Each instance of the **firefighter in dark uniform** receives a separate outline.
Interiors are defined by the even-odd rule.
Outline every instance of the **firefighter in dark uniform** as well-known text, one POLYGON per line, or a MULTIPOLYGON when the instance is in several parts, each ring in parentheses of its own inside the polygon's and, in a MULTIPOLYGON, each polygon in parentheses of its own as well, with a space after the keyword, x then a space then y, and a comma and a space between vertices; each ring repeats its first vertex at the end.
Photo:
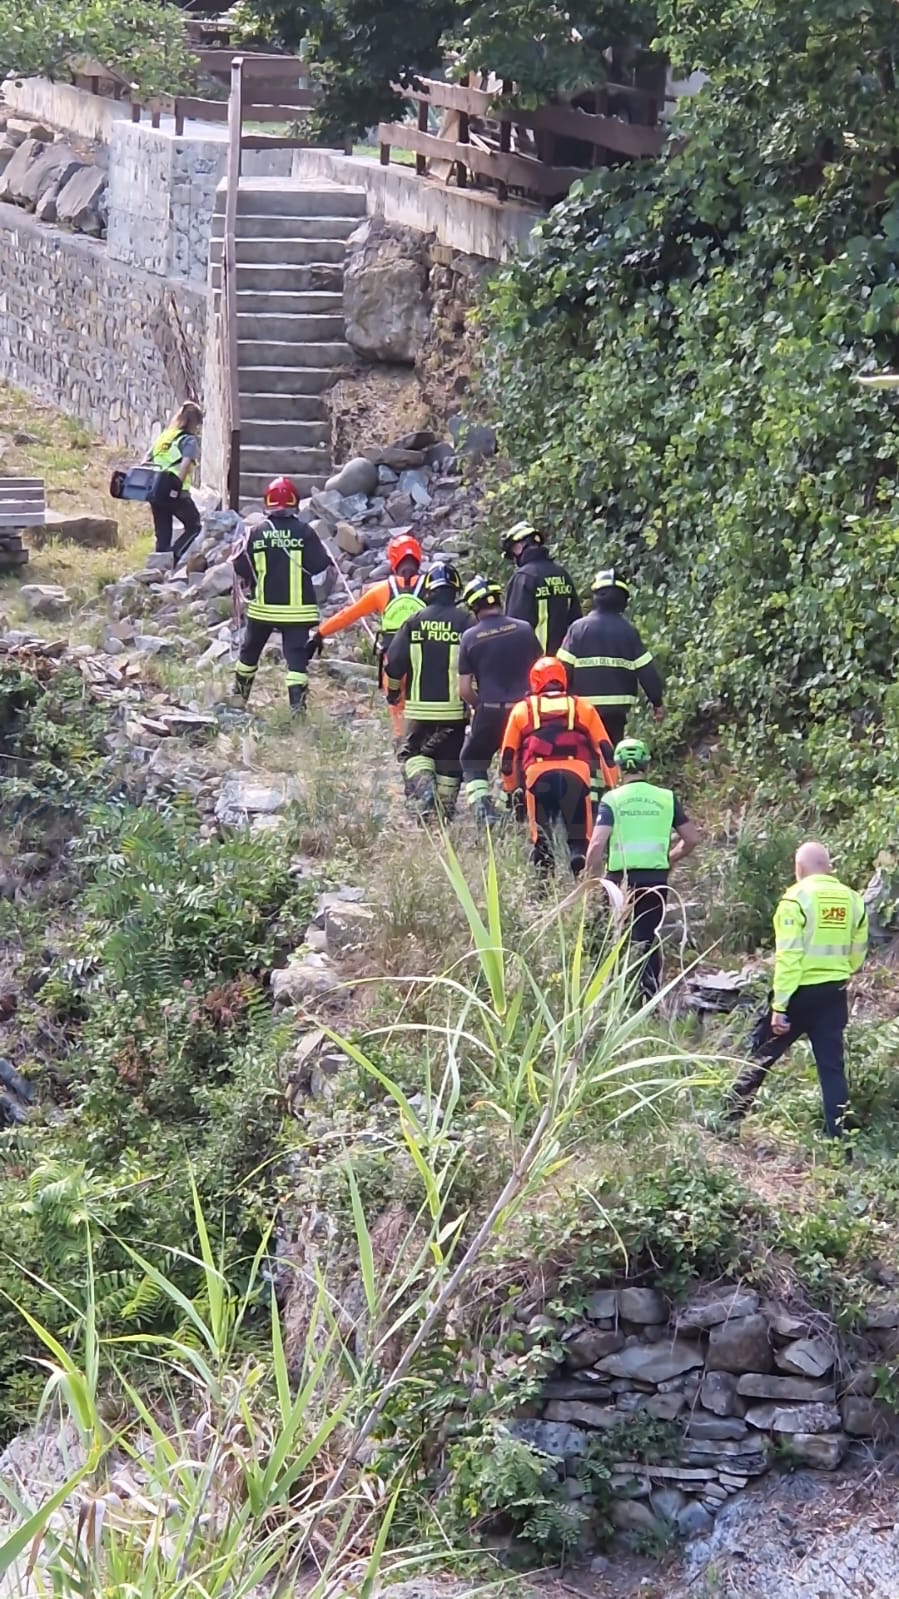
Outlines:
POLYGON ((280 630, 286 666, 290 709, 297 715, 305 709, 308 684, 308 647, 310 634, 320 617, 314 578, 328 571, 331 563, 324 547, 311 526, 297 515, 299 500, 295 485, 284 476, 270 483, 263 500, 267 519, 251 530, 244 547, 234 561, 235 573, 250 595, 246 607, 246 622, 237 666, 235 688, 242 699, 248 702, 262 652, 273 630, 280 630))
POLYGON ((569 690, 597 707, 612 741, 618 744, 625 735, 628 714, 636 702, 639 688, 646 694, 657 722, 663 719, 663 684, 650 652, 645 647, 638 631, 624 615, 630 596, 630 588, 611 568, 598 572, 593 584, 593 606, 589 614, 573 624, 558 651, 559 658, 566 664, 569 690))
POLYGON ((517 568, 507 587, 505 609, 508 616, 526 621, 534 628, 543 654, 555 656, 569 628, 582 614, 574 582, 569 573, 548 554, 542 533, 523 521, 511 528, 502 538, 503 556, 514 560, 517 568))
POLYGON ((460 642, 472 617, 458 602, 462 584, 458 572, 449 561, 437 559, 430 567, 425 581, 426 608, 408 619, 399 629, 389 647, 384 667, 388 704, 397 703, 406 686, 405 732, 396 754, 403 770, 407 797, 419 820, 438 814, 449 821, 454 813, 461 784, 460 758, 465 732, 467 710, 459 694, 458 669, 460 642))
POLYGON ((531 624, 504 614, 501 586, 479 575, 467 584, 461 600, 473 613, 476 621, 464 634, 459 657, 459 689, 462 699, 474 710, 462 751, 461 765, 467 800, 477 821, 485 826, 498 819, 490 794, 489 768, 499 750, 512 706, 528 694, 530 669, 541 653, 539 642, 531 624))

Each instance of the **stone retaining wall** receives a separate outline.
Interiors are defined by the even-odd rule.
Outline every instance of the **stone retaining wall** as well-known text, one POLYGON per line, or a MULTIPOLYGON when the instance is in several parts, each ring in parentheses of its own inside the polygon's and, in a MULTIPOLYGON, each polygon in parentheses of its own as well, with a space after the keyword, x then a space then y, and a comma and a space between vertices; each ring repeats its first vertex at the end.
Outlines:
POLYGON ((608 1288, 592 1293, 581 1321, 562 1329, 540 1316, 528 1330, 537 1341, 557 1333, 565 1349, 564 1359, 545 1384, 535 1413, 514 1423, 513 1434, 555 1458, 562 1496, 579 1507, 588 1538, 593 1504, 585 1474, 578 1469, 594 1440, 615 1430, 625 1444, 612 1469, 613 1521, 622 1534, 654 1534, 674 1526, 685 1537, 707 1531, 721 1506, 779 1459, 829 1471, 840 1465, 855 1442, 890 1437, 897 1417, 875 1399, 875 1363, 894 1358, 899 1337, 899 1305, 883 1305, 868 1316, 868 1358, 848 1365, 836 1342, 808 1319, 761 1300, 756 1291, 729 1285, 706 1293, 671 1313, 664 1295, 649 1287, 608 1288), (671 1448, 627 1454, 627 1431, 640 1416, 671 1424, 671 1448))
POLYGON ((206 293, 185 283, 151 275, 110 258, 104 245, 41 223, 15 207, 0 205, 0 377, 78 417, 103 437, 141 455, 153 430, 186 396, 201 397, 206 323, 206 293))

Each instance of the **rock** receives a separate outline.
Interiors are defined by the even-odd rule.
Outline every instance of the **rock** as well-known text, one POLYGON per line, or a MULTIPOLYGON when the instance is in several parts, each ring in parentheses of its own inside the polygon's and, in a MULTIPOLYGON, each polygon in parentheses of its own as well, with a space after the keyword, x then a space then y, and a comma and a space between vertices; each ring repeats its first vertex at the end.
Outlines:
POLYGON ((214 598, 222 597, 231 595, 233 583, 233 568, 230 562, 222 562, 214 565, 206 571, 199 586, 200 593, 214 598))
POLYGON ((108 191, 106 174, 96 166, 82 166, 80 170, 75 172, 61 190, 57 199, 57 218, 60 223, 91 236, 100 237, 106 229, 108 191))
POLYGON ((592 1366, 599 1360, 608 1355, 616 1353, 624 1347, 624 1337, 620 1333, 592 1328, 588 1328, 578 1332, 565 1343, 565 1361, 567 1366, 575 1370, 592 1366))
POLYGON ((6 137, 0 138, 0 177, 1 179, 14 154, 17 146, 12 140, 6 137))
POLYGON ((31 615, 43 617, 57 617, 64 613, 71 603, 70 597, 63 587, 53 584, 27 584, 20 587, 19 594, 31 615))
POLYGON ((588 1296, 586 1304, 586 1313, 589 1318, 597 1320, 616 1317, 618 1313, 618 1295, 616 1290, 597 1290, 588 1296))
POLYGON ((689 1418, 686 1428, 686 1438, 703 1441, 714 1440, 738 1440, 743 1438, 749 1433, 745 1421, 736 1417, 718 1417, 704 1416, 697 1411, 689 1418))
POLYGON ((360 887, 346 885, 336 890, 326 891, 319 895, 311 924, 317 927, 324 928, 326 915, 329 910, 342 908, 348 905, 360 905, 365 899, 365 890, 360 887))
POLYGON ((285 795, 281 788, 263 784, 251 774, 240 773, 224 782, 215 806, 214 817, 223 826, 233 827, 243 825, 251 815, 274 815, 282 809, 285 803, 285 795))
POLYGON ((807 1331, 807 1322, 801 1318, 788 1311, 779 1308, 765 1307, 771 1329, 780 1337, 791 1340, 803 1337, 807 1331))
POLYGON ((533 1419, 520 1419, 509 1425, 509 1433, 549 1455, 562 1459, 582 1456, 586 1449, 589 1435, 584 1431, 567 1424, 533 1419))
POLYGON ((427 464, 425 451, 414 449, 398 445, 383 447, 376 446, 364 453, 378 464, 388 467, 396 473, 409 469, 419 468, 427 464))
POLYGON ((200 732, 211 732, 218 728, 217 718, 197 712, 178 709, 164 709, 159 714, 159 720, 172 736, 180 736, 200 732))
POLYGON ((675 1419, 686 1406, 686 1395, 679 1393, 658 1393, 649 1397, 642 1408, 650 1415, 659 1420, 670 1421, 675 1419))
POLYGON ((360 494, 366 497, 374 493, 379 481, 378 467, 364 456, 353 457, 326 482, 326 491, 333 491, 344 497, 360 494))
POLYGON ((844 1394, 848 1396, 855 1396, 872 1397, 878 1390, 877 1368, 873 1365, 863 1365, 855 1369, 845 1385, 844 1394))
POLYGON ((754 1314, 732 1319, 710 1330, 706 1369, 741 1373, 771 1371, 772 1356, 767 1323, 763 1315, 754 1314))
POLYGON ((789 1441, 790 1451, 794 1458, 803 1464, 817 1469, 834 1470, 841 1464, 849 1446, 849 1440, 841 1433, 832 1434, 793 1433, 789 1441))
POLYGON ((713 1467, 663 1466, 652 1464, 644 1468, 655 1479, 677 1483, 686 1487, 690 1490, 697 1490, 706 1483, 715 1479, 718 1474, 713 1467))
POLYGON ((612 1492, 616 1497, 627 1500, 648 1497, 652 1486, 649 1476, 638 1467, 636 1472, 628 1471, 622 1473, 618 1467, 613 1465, 611 1469, 610 1485, 612 1492))
POLYGON ((553 1401, 546 1406, 545 1417, 546 1421, 574 1423, 595 1430, 609 1430, 619 1426, 625 1418, 616 1408, 581 1402, 553 1401))
POLYGON ((822 1378, 832 1370, 835 1357, 834 1351, 826 1339, 819 1337, 807 1337, 796 1341, 775 1352, 775 1364, 779 1370, 802 1377, 822 1378))
POLYGON ((619 1313, 623 1319, 636 1324, 658 1324, 668 1322, 668 1308, 665 1299, 657 1290, 648 1288, 623 1288, 618 1293, 619 1313))
POLYGON ((35 207, 34 212, 36 219, 41 222, 52 224, 57 221, 57 199, 59 192, 59 185, 55 181, 44 192, 35 207))
POLYGON ((58 198, 72 177, 83 168, 84 164, 66 144, 55 144, 45 148, 42 154, 30 164, 27 172, 18 185, 18 192, 12 197, 27 209, 33 211, 45 195, 51 190, 57 197, 56 208, 58 214, 58 198))
POLYGON ((33 166, 37 164, 45 154, 46 147, 45 143, 28 136, 19 145, 0 178, 0 200, 12 203, 18 203, 22 184, 25 182, 33 166))
POLYGON ((59 512, 48 508, 44 525, 29 531, 29 543, 36 548, 51 540, 59 540, 92 549, 115 548, 119 547, 119 533, 118 524, 113 518, 59 512))
POLYGON ((173 654, 176 646, 173 640, 160 635, 144 634, 136 634, 130 647, 133 652, 142 655, 151 657, 163 654, 173 654))
POLYGON ((334 532, 334 540, 339 550, 346 554, 353 556, 363 553, 365 546, 364 539, 351 523, 344 521, 339 521, 334 532))
POLYGON ((738 1380, 737 1391, 741 1396, 765 1399, 833 1403, 835 1396, 834 1385, 817 1383, 807 1379, 747 1373, 738 1380))
POLYGON ((424 509, 432 503, 432 498, 428 488, 428 471, 423 470, 405 471, 400 474, 398 482, 398 491, 410 497, 414 505, 424 509))
POLYGON ((357 952, 370 942, 376 921, 374 912, 368 907, 360 904, 345 903, 325 909, 324 930, 327 942, 326 946, 328 955, 335 959, 357 952))
POLYGON ((415 506, 410 495, 397 490, 388 496, 386 503, 386 512, 393 522, 397 533, 404 524, 408 523, 414 512, 415 506))
POLYGON ((423 235, 412 230, 394 226, 379 218, 371 218, 350 236, 344 279, 344 309, 347 342, 361 355, 382 362, 412 364, 423 347, 430 325, 430 304, 428 292, 428 274, 423 235))
POLYGON ((216 639, 212 641, 207 649, 197 660, 197 666, 212 666, 224 661, 224 658, 230 656, 232 647, 229 641, 216 639))
POLYGON ((497 437, 493 428, 472 423, 461 414, 449 418, 448 427, 457 452, 476 459, 481 459, 495 455, 497 447, 497 437))
POLYGON ((205 572, 207 564, 206 557, 202 552, 197 551, 189 554, 184 565, 184 570, 190 575, 205 572))
POLYGON ((643 1346, 636 1344, 604 1359, 597 1363, 597 1370, 616 1376, 654 1384, 670 1379, 703 1364, 703 1354, 697 1346, 676 1341, 666 1346, 643 1346))
POLYGON ((592 1381, 595 1374, 583 1371, 568 1379, 550 1379, 542 1384, 540 1392, 542 1400, 568 1400, 576 1402, 591 1401, 615 1402, 611 1388, 601 1382, 592 1381))
POLYGON ((866 1329, 875 1330, 899 1328, 899 1303, 892 1302, 869 1306, 864 1319, 864 1325, 866 1329))
POLYGON ((749 1407, 746 1413, 746 1420, 750 1427, 762 1430, 788 1434, 797 1432, 822 1433, 838 1430, 841 1425, 841 1416, 835 1405, 825 1403, 789 1406, 772 1403, 749 1407))
POLYGON ((660 1522, 649 1507, 637 1498, 631 1500, 617 1501, 612 1505, 611 1518, 614 1526, 622 1533, 651 1533, 660 1531, 660 1522))
POLYGON ((172 552, 154 552, 147 556, 144 572, 156 574, 172 572, 174 560, 172 552))
POLYGON ((664 1520, 673 1521, 686 1504, 686 1497, 682 1490, 675 1487, 657 1487, 652 1490, 650 1497, 650 1504, 653 1511, 664 1520))
POLYGON ((747 1431, 746 1440, 687 1440, 682 1447, 681 1458, 685 1464, 704 1466, 718 1462, 737 1468, 742 1472, 759 1472, 765 1469, 766 1460, 764 1442, 757 1432, 751 1434, 747 1431))
POLYGON ((331 529, 336 527, 342 516, 343 496, 335 491, 317 490, 312 494, 312 506, 317 515, 323 519, 331 529))
POLYGON ((679 1513, 676 1519, 678 1530, 684 1538, 689 1539, 707 1535, 712 1529, 714 1525, 713 1517, 698 1501, 693 1501, 684 1507, 679 1513))
POLYGON ((285 967, 272 972, 270 983, 272 995, 277 1005, 301 1004, 309 998, 323 996, 339 986, 342 981, 341 975, 326 954, 311 953, 285 967))
POLYGON ((759 1295, 753 1291, 730 1287, 724 1290, 717 1289, 713 1295, 692 1301, 677 1312, 677 1323, 680 1331, 697 1331, 709 1329, 733 1318, 740 1318, 756 1313, 759 1305, 759 1295))
POLYGON ((843 1398, 840 1407, 844 1429, 852 1436, 868 1438, 881 1437, 895 1430, 897 1417, 884 1405, 869 1397, 849 1395, 843 1398))
POLYGON ((737 1377, 727 1372, 711 1372, 704 1376, 700 1390, 700 1399, 703 1406, 717 1416, 724 1417, 733 1415, 742 1416, 746 1406, 737 1394, 737 1377))

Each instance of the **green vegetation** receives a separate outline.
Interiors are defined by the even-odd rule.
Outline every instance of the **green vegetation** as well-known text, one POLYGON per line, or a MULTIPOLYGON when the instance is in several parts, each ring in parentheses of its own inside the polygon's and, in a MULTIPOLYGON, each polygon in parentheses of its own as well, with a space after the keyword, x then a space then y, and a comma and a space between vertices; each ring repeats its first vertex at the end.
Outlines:
POLYGON ((173 93, 190 82, 192 61, 187 48, 184 12, 166 0, 55 0, 55 4, 24 7, 15 0, 0 0, 0 80, 9 73, 71 79, 80 60, 96 61, 116 72, 144 94, 173 93))

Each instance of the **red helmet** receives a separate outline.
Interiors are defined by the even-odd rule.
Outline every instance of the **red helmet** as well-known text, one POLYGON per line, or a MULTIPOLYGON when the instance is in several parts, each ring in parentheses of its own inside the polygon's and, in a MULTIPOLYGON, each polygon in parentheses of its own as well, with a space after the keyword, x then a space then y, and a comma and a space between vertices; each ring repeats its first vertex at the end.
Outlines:
POLYGON ((413 535, 398 535, 390 539, 387 548, 387 557, 392 571, 396 571, 403 559, 411 557, 420 567, 422 560, 422 548, 419 542, 413 535))
POLYGON ((560 660, 552 656, 543 656, 536 661, 530 670, 529 679, 531 692, 537 696, 552 687, 557 687, 563 690, 567 687, 566 669, 560 660))
POLYGON ((272 481, 267 487, 264 497, 264 505, 266 510, 283 510, 296 509, 299 504, 299 496, 296 488, 292 481, 284 475, 272 481))

